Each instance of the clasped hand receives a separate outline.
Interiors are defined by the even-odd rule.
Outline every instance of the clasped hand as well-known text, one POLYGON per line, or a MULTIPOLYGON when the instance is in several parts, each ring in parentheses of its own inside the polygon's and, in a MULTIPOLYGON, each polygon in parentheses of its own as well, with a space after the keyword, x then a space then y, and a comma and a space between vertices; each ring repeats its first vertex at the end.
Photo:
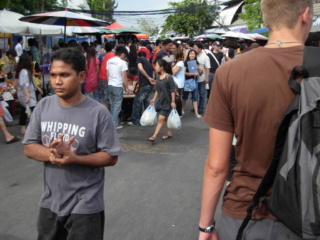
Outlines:
POLYGON ((50 148, 50 157, 49 159, 52 164, 55 164, 59 166, 62 166, 70 164, 75 163, 76 154, 75 154, 70 150, 72 144, 76 137, 72 137, 66 142, 63 141, 64 134, 61 134, 58 138, 51 143, 50 148))

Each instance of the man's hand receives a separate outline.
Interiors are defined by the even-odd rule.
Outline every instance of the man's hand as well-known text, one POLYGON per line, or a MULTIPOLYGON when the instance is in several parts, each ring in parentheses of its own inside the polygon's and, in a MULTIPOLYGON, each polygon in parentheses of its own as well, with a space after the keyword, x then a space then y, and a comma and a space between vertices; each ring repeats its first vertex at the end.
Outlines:
POLYGON ((157 84, 156 83, 156 80, 152 79, 154 78, 149 78, 149 82, 153 85, 157 84))
POLYGON ((50 162, 59 166, 62 166, 71 164, 76 163, 76 159, 77 155, 70 150, 64 150, 63 155, 61 158, 55 156, 59 153, 56 152, 56 149, 50 149, 51 154, 50 155, 50 162))
POLYGON ((207 80, 206 78, 204 81, 205 84, 208 84, 209 82, 208 78, 207 80))
POLYGON ((216 230, 215 230, 211 233, 199 232, 199 239, 197 240, 219 240, 218 234, 216 230))
POLYGON ((75 139, 75 137, 71 137, 66 144, 63 140, 64 134, 62 134, 57 138, 59 139, 55 140, 50 144, 50 151, 53 155, 57 158, 62 158, 64 154, 64 152, 70 150, 72 144, 75 139), (55 150, 53 151, 51 151, 51 150, 55 150))
POLYGON ((150 105, 154 105, 155 104, 155 100, 153 99, 150 101, 150 105))

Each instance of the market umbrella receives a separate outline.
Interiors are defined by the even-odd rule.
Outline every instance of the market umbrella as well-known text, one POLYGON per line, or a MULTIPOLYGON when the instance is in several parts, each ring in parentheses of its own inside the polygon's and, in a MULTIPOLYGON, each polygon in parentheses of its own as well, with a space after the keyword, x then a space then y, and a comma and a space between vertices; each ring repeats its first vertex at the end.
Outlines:
POLYGON ((215 34, 208 34, 207 33, 206 38, 213 39, 220 39, 223 38, 219 35, 215 34))
POLYGON ((109 29, 113 29, 124 28, 124 26, 120 25, 120 24, 116 22, 114 23, 113 23, 105 28, 109 29))
POLYGON ((254 41, 255 41, 254 39, 250 37, 245 34, 239 32, 235 32, 229 31, 231 32, 228 32, 222 35, 222 37, 236 38, 249 40, 254 41))
POLYGON ((268 40, 268 37, 262 35, 257 33, 253 33, 249 34, 245 34, 248 35, 250 37, 251 37, 257 40, 268 40))
POLYGON ((118 34, 123 33, 121 34, 126 33, 137 33, 146 34, 150 35, 151 34, 147 32, 137 28, 131 27, 127 27, 129 28, 124 28, 112 29, 113 32, 118 34))
POLYGON ((64 11, 50 12, 31 15, 23 17, 18 20, 22 21, 32 23, 44 24, 49 25, 64 26, 64 42, 66 38, 66 27, 69 26, 84 26, 88 27, 95 26, 107 26, 111 24, 102 20, 90 17, 76 13, 74 13, 66 10, 64 11))
POLYGON ((215 31, 214 34, 223 34, 227 33, 227 31, 223 29, 219 29, 215 31))

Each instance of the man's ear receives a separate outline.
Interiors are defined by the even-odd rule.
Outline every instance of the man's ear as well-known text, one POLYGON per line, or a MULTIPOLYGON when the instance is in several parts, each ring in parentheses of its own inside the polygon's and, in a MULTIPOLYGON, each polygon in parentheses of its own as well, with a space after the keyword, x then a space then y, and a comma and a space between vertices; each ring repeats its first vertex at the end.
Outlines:
POLYGON ((79 73, 79 77, 80 83, 83 83, 86 76, 86 72, 84 71, 83 71, 79 73))
POLYGON ((311 8, 309 7, 307 7, 301 15, 302 15, 302 17, 303 23, 308 24, 310 21, 313 22, 312 15, 313 14, 311 8))

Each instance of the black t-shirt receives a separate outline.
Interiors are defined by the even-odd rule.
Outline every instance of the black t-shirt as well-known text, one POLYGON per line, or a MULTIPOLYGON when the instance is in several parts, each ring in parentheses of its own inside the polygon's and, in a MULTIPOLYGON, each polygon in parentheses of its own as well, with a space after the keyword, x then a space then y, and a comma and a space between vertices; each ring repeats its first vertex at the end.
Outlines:
MULTIPOLYGON (((214 55, 220 64, 220 66, 223 58, 223 53, 221 52, 215 53, 213 52, 214 55)), ((218 65, 216 61, 215 60, 214 58, 213 61, 214 59, 213 63, 211 63, 211 69, 214 74, 215 72, 219 66, 218 65)))
MULTIPOLYGON (((153 71, 152 66, 149 60, 143 57, 138 57, 136 62, 137 64, 141 63, 143 68, 144 69, 148 76, 152 78, 153 74, 153 71)), ((140 73, 139 77, 139 81, 140 87, 147 86, 147 85, 151 85, 150 81, 141 73, 140 73)))

